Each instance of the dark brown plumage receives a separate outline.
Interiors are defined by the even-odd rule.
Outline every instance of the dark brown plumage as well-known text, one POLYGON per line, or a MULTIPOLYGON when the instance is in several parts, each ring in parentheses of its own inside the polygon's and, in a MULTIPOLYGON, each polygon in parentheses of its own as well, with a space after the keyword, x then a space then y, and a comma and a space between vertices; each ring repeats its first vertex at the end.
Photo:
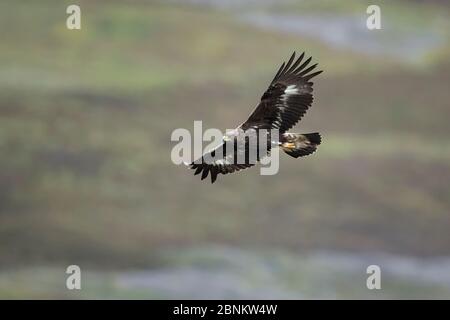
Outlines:
MULTIPOLYGON (((236 172, 254 165, 255 163, 247 162, 240 164, 236 161, 237 154, 248 153, 249 144, 245 144, 241 149, 228 145, 225 138, 238 139, 240 134, 246 133, 250 130, 271 129, 279 130, 280 139, 277 143, 286 153, 294 157, 303 156, 314 152, 321 141, 319 133, 307 134, 285 133, 301 119, 313 102, 313 84, 310 80, 323 71, 312 72, 318 64, 309 65, 312 57, 304 60, 305 54, 303 53, 295 60, 295 51, 287 62, 282 64, 269 86, 262 96, 260 102, 245 122, 235 129, 234 135, 224 137, 223 143, 213 150, 206 153, 199 159, 190 164, 196 175, 201 173, 202 181, 211 173, 211 182, 215 181, 219 173, 224 174, 236 172), (204 159, 214 157, 216 153, 224 156, 209 163, 204 159), (236 131, 241 132, 236 135, 236 131)), ((258 154, 258 160, 267 154, 258 154)), ((274 141, 271 141, 268 152, 274 141)))

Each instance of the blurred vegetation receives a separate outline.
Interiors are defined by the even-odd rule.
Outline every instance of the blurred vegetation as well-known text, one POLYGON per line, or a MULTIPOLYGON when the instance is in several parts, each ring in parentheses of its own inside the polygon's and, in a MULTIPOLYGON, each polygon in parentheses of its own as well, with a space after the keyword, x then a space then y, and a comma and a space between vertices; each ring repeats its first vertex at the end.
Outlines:
MULTIPOLYGON (((450 255, 450 191, 449 92, 450 76, 449 8, 439 3, 389 1, 383 10, 407 30, 430 26, 445 38, 446 42, 415 63, 384 56, 366 55, 349 50, 332 49, 312 38, 261 30, 236 20, 233 12, 211 8, 146 1, 79 1, 82 11, 82 31, 70 31, 65 28, 65 10, 70 1, 9 1, 0 3, 0 151, 0 265, 3 269, 80 264, 96 268, 153 267, 162 263, 159 253, 165 247, 185 247, 214 243, 243 247, 281 247, 297 252, 321 249, 392 253, 423 256, 450 255), (176 128, 192 128, 194 120, 204 120, 204 127, 230 128, 239 124, 251 111, 279 65, 294 50, 308 52, 325 72, 315 82, 315 103, 296 131, 321 131, 324 142, 318 153, 301 161, 282 156, 279 175, 262 177, 256 169, 220 178, 213 186, 195 177, 186 168, 172 165, 170 133, 176 128)), ((279 12, 365 12, 363 2, 314 1, 289 4, 273 4, 264 9, 279 12)))

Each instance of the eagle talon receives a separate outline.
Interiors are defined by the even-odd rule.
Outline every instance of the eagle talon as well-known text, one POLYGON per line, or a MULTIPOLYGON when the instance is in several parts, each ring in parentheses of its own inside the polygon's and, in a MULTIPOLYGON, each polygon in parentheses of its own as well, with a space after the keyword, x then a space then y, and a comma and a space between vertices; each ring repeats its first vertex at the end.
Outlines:
POLYGON ((296 148, 295 143, 287 142, 288 143, 284 143, 281 145, 283 149, 286 149, 291 150, 289 149, 294 149, 296 148))

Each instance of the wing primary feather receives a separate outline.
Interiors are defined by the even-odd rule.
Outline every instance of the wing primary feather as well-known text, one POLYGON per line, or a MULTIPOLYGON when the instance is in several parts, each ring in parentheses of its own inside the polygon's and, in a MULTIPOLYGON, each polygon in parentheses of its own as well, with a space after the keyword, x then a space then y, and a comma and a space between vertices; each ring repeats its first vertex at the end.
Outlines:
POLYGON ((203 171, 201 178, 201 180, 204 180, 208 175, 209 169, 207 166, 203 171))
POLYGON ((313 57, 309 57, 303 64, 296 69, 293 73, 297 74, 298 72, 302 71, 302 69, 306 67, 310 62, 312 58, 313 57))
POLYGON ((295 55, 296 54, 295 51, 294 51, 286 65, 284 69, 283 70, 282 74, 285 74, 286 72, 290 67, 293 61, 294 61, 295 55))
POLYGON ((323 72, 323 70, 321 70, 316 72, 315 72, 308 75, 304 77, 305 81, 309 81, 312 78, 323 72))
POLYGON ((303 58, 305 54, 304 51, 298 58, 295 63, 291 66, 287 72, 288 74, 292 73, 293 70, 295 70, 295 68, 299 65, 303 58))
POLYGON ((218 169, 217 167, 213 167, 211 170, 211 183, 214 183, 216 181, 218 173, 218 169))
POLYGON ((197 175, 204 169, 200 166, 198 166, 194 174, 195 175, 197 175))
POLYGON ((315 68, 316 68, 317 64, 317 63, 313 65, 299 73, 298 76, 302 76, 307 74, 307 73, 311 71, 315 68))
POLYGON ((281 72, 285 65, 285 62, 283 62, 281 66, 277 72, 274 78, 271 83, 274 83, 281 73, 281 72))

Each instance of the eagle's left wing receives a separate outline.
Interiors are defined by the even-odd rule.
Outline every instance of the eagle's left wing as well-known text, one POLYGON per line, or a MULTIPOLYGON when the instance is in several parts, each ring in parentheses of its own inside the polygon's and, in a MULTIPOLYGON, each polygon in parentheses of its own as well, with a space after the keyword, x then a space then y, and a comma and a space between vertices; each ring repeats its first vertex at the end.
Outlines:
POLYGON ((232 173, 252 166, 256 163, 243 162, 245 163, 238 163, 237 158, 239 154, 247 152, 245 148, 238 150, 236 143, 233 148, 228 148, 233 150, 227 150, 226 143, 223 143, 214 149, 202 155, 202 158, 189 164, 190 168, 195 170, 194 176, 195 175, 202 173, 201 178, 202 180, 206 178, 210 172, 211 176, 211 182, 214 183, 219 173, 224 174, 232 173))
POLYGON ((308 66, 311 61, 311 57, 307 59, 301 64, 305 54, 303 52, 295 61, 295 51, 288 62, 282 64, 268 88, 263 95, 260 102, 246 122, 241 125, 242 130, 246 130, 250 128, 279 129, 281 133, 285 132, 296 124, 306 112, 313 100, 313 84, 310 80, 323 71, 312 72, 318 64, 308 66))

